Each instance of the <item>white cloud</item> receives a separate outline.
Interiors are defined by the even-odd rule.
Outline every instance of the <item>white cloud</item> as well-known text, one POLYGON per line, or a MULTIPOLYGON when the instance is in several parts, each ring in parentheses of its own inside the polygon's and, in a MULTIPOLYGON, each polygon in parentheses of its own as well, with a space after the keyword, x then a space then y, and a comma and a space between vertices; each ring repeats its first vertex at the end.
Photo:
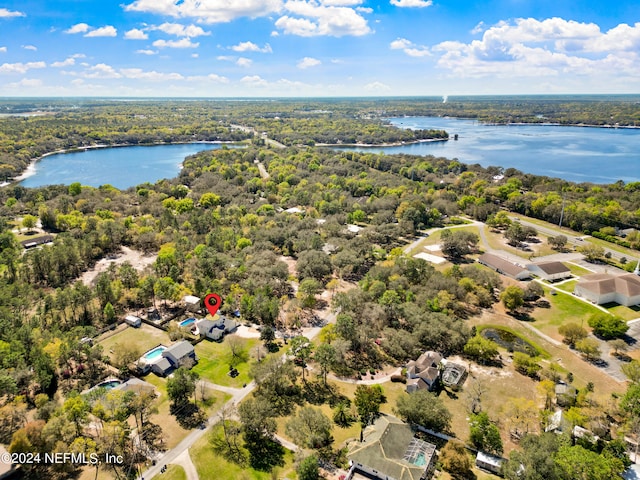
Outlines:
POLYGON ((387 92, 391 90, 391 89, 392 88, 385 84, 378 81, 374 81, 363 86, 364 90, 372 92, 387 92))
POLYGON ((75 65, 75 58, 72 56, 67 58, 63 61, 60 61, 51 63, 50 67, 58 68, 75 65))
POLYGON ((32 69, 40 69, 46 67, 46 63, 42 61, 34 62, 22 63, 21 62, 15 63, 5 63, 0 66, 0 74, 23 74, 32 69))
POLYGON ((162 31, 167 34, 174 35, 180 37, 191 37, 206 36, 211 35, 211 32, 205 31, 199 26, 191 25, 185 26, 181 24, 173 23, 164 23, 156 27, 153 27, 153 29, 162 31))
POLYGON ((471 31, 470 33, 475 34, 473 35, 480 33, 484 31, 486 27, 483 21, 480 21, 471 31))
POLYGON ((241 17, 253 18, 270 15, 279 11, 282 7, 282 0, 239 0, 235 1, 201 0, 197 1, 193 0, 178 1, 174 0, 135 0, 134 2, 125 6, 125 11, 139 11, 177 18, 194 18, 203 23, 219 23, 228 22, 241 17))
POLYGON ((234 51, 239 52, 244 52, 248 51, 255 52, 268 53, 272 53, 272 48, 268 43, 262 48, 250 41, 242 42, 229 48, 234 51))
POLYGON ((40 87, 42 84, 42 80, 38 79, 23 78, 19 82, 15 82, 7 84, 6 86, 10 88, 18 88, 22 87, 31 88, 40 87))
POLYGON ((0 18, 22 17, 26 16, 26 14, 22 12, 16 11, 11 11, 5 8, 0 8, 0 18))
POLYGON ((142 30, 135 28, 134 28, 124 33, 124 38, 126 39, 137 40, 144 40, 148 39, 148 34, 142 30))
POLYGON ((543 20, 529 18, 499 23, 485 30, 480 40, 474 40, 467 44, 456 41, 447 41, 434 46, 431 50, 440 54, 438 66, 460 77, 477 77, 492 76, 505 78, 580 75, 600 76, 615 75, 617 80, 637 81, 640 77, 640 22, 632 26, 621 24, 603 33, 598 25, 591 23, 583 23, 555 17, 543 20))
POLYGON ((199 54, 197 53, 192 53, 191 56, 193 58, 199 58, 199 54))
POLYGON ((321 64, 321 61, 317 59, 310 57, 304 57, 304 58, 300 60, 297 64, 297 68, 301 69, 305 69, 307 68, 316 66, 321 64))
POLYGON ((26 50, 36 51, 38 50, 36 46, 32 45, 23 45, 22 48, 26 50))
POLYGON ((157 40, 153 42, 152 46, 159 48, 197 48, 200 44, 196 42, 192 42, 189 38, 186 37, 179 40, 157 40))
POLYGON ((353 9, 341 6, 330 6, 320 5, 312 0, 288 0, 285 5, 286 10, 295 16, 284 15, 275 22, 276 27, 282 30, 287 34, 310 37, 315 36, 332 36, 336 37, 349 36, 360 36, 372 33, 365 18, 353 9))
POLYGON ((273 37, 277 37, 279 36, 279 32, 274 30, 274 31, 271 32, 270 36, 273 37))
POLYGON ((110 25, 106 25, 108 26, 101 27, 91 31, 85 34, 84 37, 117 37, 117 29, 110 25))
POLYGON ((229 83, 229 79, 223 76, 220 76, 216 74, 210 74, 205 76, 190 76, 186 78, 187 81, 194 82, 201 82, 216 83, 225 84, 229 83))
POLYGON ((84 23, 79 23, 74 25, 68 29, 64 31, 64 33, 71 34, 83 33, 87 32, 90 28, 88 24, 84 23))
POLYGON ((220 61, 235 61, 235 57, 231 56, 219 56, 215 58, 220 61))
POLYGON ((390 3, 395 6, 400 7, 415 7, 422 8, 431 6, 433 4, 432 0, 391 0, 390 3))
POLYGON ((90 67, 81 75, 85 78, 99 78, 103 79, 116 78, 120 78, 123 76, 117 72, 112 66, 102 63, 90 67))
POLYGON ((239 66, 245 68, 247 68, 251 66, 253 62, 252 61, 251 59, 241 57, 237 59, 235 63, 239 66))
POLYGON ((158 51, 149 49, 140 49, 135 52, 136 53, 146 55, 154 55, 158 54, 158 51))
POLYGON ((0 48, 0 52, 2 53, 6 53, 7 51, 7 47, 5 46, 1 47, 0 48))
POLYGON ((240 82, 245 85, 252 87, 264 87, 268 86, 268 82, 259 76, 258 75, 255 75, 251 76, 246 76, 242 78, 241 78, 240 82))
POLYGON ((183 75, 174 72, 170 73, 165 73, 153 71, 144 71, 139 68, 130 68, 126 69, 120 69, 119 71, 125 78, 155 81, 180 80, 184 79, 183 75))
POLYGON ((390 43, 390 48, 394 50, 402 50, 406 54, 413 57, 422 57, 431 55, 429 48, 425 46, 416 45, 412 42, 406 39, 402 38, 398 38, 390 43))

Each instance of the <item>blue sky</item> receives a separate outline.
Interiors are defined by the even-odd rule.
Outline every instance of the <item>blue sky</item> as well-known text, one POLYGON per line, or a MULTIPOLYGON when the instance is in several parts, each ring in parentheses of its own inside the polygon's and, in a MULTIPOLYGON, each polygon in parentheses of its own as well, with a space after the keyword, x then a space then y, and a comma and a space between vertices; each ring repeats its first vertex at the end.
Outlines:
POLYGON ((208 97, 432 95, 578 93, 640 93, 640 9, 636 0, 600 1, 530 0, 383 0, 129 0, 97 2, 93 0, 0 0, 0 96, 204 96, 208 97))

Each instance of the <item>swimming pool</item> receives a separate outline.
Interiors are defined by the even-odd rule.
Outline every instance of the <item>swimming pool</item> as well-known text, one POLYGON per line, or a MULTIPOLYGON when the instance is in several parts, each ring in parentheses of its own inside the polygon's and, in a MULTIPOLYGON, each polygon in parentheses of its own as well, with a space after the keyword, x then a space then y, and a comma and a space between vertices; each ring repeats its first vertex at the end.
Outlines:
POLYGON ((108 390, 110 390, 116 387, 121 384, 122 384, 122 381, 116 379, 107 381, 98 384, 96 387, 100 388, 104 388, 108 390))
POLYGON ((162 353, 167 347, 161 345, 149 351, 143 355, 143 359, 150 361, 156 359, 161 356, 162 353))
POLYGON ((185 327, 193 324, 196 320, 196 318, 192 317, 191 318, 187 318, 187 319, 180 322, 179 321, 179 326, 181 327, 185 327))

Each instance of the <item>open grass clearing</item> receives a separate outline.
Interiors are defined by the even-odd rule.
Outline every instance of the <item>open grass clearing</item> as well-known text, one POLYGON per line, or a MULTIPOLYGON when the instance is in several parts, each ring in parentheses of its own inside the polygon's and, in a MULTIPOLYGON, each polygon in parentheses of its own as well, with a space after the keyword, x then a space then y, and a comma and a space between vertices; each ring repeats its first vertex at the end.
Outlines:
MULTIPOLYGON (((617 381, 595 366, 585 361, 575 352, 569 349, 568 345, 562 344, 556 345, 551 343, 544 338, 536 334, 535 322, 529 323, 519 321, 501 311, 498 307, 494 307, 494 311, 487 311, 469 320, 471 325, 491 324, 509 327, 528 340, 530 339, 544 348, 551 356, 552 360, 574 376, 574 385, 578 388, 583 388, 590 382, 594 382, 594 396, 603 402, 608 401, 613 393, 622 393, 626 388, 626 384, 617 381)), ((504 397, 513 396, 513 393, 504 397)), ((469 385, 467 380, 465 388, 469 385)))
POLYGON ((187 476, 185 471, 183 467, 179 465, 175 465, 169 464, 166 471, 157 475, 153 477, 153 480, 187 480, 187 476))
POLYGON ((587 302, 579 300, 574 296, 561 290, 555 295, 551 295, 549 287, 544 287, 545 293, 545 298, 550 304, 550 308, 536 308, 528 314, 535 320, 530 324, 542 332, 560 341, 564 338, 558 333, 558 329, 561 325, 572 322, 583 326, 587 329, 586 319, 593 314, 601 311, 587 302))
POLYGON ((243 384, 249 383, 250 379, 248 374, 249 370, 250 351, 260 342, 259 339, 250 339, 239 337, 236 335, 227 335, 222 342, 216 342, 205 340, 197 344, 195 348, 196 353, 199 359, 198 364, 193 367, 193 370, 198 373, 200 377, 218 385, 241 388, 243 384), (234 360, 229 344, 230 341, 239 343, 241 352, 234 360), (240 374, 234 378, 228 375, 228 374, 233 363, 240 374))
POLYGON ((270 480, 274 478, 286 478, 293 479, 297 478, 294 467, 294 455, 290 450, 285 450, 283 466, 274 467, 275 475, 270 472, 258 471, 247 465, 239 465, 215 452, 210 442, 211 434, 207 434, 197 441, 190 450, 191 459, 196 468, 200 479, 209 479, 232 480, 240 479, 247 480, 270 480))
POLYGON ((640 306, 633 306, 629 307, 613 303, 614 304, 606 304, 601 306, 605 307, 612 314, 621 318, 628 321, 640 318, 640 306))
POLYGON ((566 292, 571 293, 574 291, 575 287, 578 282, 577 280, 570 280, 554 285, 557 289, 560 289, 566 292))
POLYGON ((98 339, 98 343, 103 347, 105 353, 113 360, 114 354, 120 345, 133 346, 139 351, 141 355, 152 348, 160 344, 169 345, 172 343, 166 333, 162 330, 143 323, 139 328, 136 328, 128 326, 115 334, 108 336, 111 332, 104 333, 104 340, 98 339))
POLYGON ((587 269, 583 267, 570 262, 563 262, 563 263, 571 272, 573 276, 579 277, 595 273, 595 272, 587 269))

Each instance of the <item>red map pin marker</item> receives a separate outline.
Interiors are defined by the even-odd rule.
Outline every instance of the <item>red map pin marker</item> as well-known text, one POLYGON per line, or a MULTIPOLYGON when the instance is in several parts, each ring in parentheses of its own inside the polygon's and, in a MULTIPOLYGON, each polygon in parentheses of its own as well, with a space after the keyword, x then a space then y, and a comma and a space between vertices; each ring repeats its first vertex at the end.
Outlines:
POLYGON ((211 316, 215 316, 216 312, 217 312, 221 305, 221 299, 219 295, 214 293, 209 293, 211 294, 206 295, 204 301, 205 306, 211 316))

